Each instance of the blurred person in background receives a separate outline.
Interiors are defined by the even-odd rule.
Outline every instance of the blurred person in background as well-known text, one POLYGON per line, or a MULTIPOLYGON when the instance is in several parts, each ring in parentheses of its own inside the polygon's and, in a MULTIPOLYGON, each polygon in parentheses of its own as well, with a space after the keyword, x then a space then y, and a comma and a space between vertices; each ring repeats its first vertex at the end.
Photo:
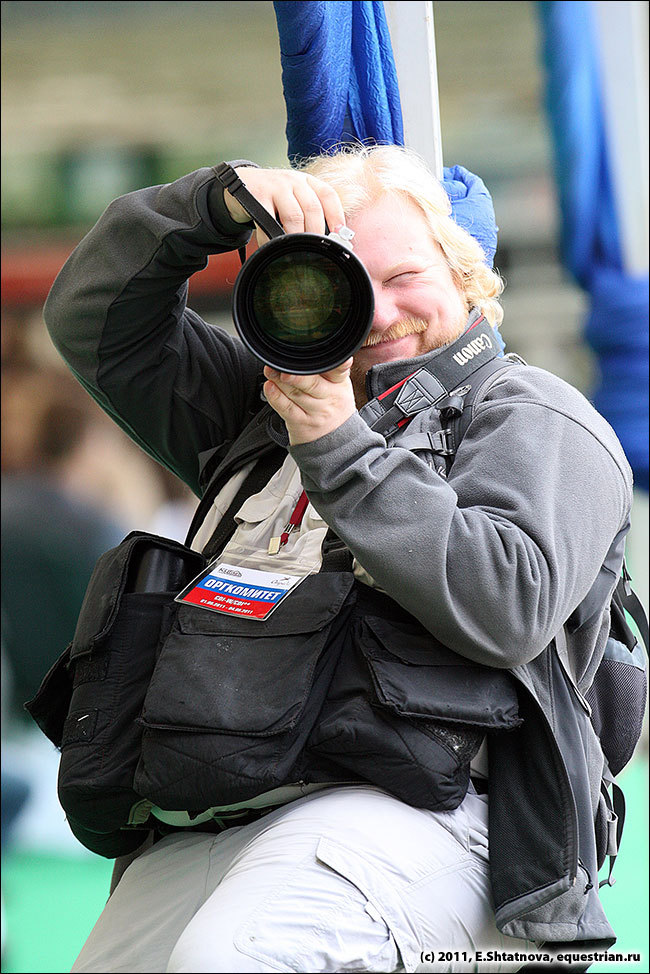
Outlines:
POLYGON ((185 541, 196 506, 196 499, 190 488, 171 472, 157 465, 158 472, 165 496, 162 502, 155 510, 147 526, 147 530, 153 534, 181 542, 185 541))
POLYGON ((13 675, 12 710, 16 719, 22 714, 22 703, 33 695, 44 673, 71 640, 89 576, 99 555, 121 541, 127 530, 127 519, 120 515, 105 474, 104 423, 99 423, 76 383, 60 370, 24 367, 3 371, 2 398, 2 573, 3 634, 8 663, 13 675))

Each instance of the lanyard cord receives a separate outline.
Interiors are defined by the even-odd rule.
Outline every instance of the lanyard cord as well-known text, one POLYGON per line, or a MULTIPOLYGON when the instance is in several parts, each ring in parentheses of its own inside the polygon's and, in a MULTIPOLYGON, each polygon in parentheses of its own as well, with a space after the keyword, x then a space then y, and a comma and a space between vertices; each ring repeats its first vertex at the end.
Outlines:
POLYGON ((299 528, 302 522, 307 507, 309 502, 305 491, 303 490, 284 530, 280 536, 272 537, 269 544, 268 553, 272 555, 278 553, 280 549, 286 545, 289 539, 290 534, 299 528))
POLYGON ((294 530, 297 530, 300 526, 309 502, 305 491, 303 490, 291 516, 280 539, 281 547, 288 542, 289 536, 294 530))

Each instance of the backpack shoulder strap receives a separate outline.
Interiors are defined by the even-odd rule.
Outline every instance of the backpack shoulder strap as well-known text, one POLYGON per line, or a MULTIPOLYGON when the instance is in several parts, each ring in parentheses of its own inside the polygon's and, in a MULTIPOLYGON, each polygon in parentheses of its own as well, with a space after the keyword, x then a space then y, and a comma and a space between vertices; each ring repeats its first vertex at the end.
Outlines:
POLYGON ((254 464, 204 549, 207 558, 211 558, 219 552, 235 529, 234 515, 246 498, 260 490, 283 463, 286 456, 286 450, 272 439, 268 432, 268 421, 272 408, 265 403, 230 446, 210 477, 202 497, 198 505, 187 533, 185 543, 189 548, 206 517, 218 493, 234 474, 253 460, 254 464))
POLYGON ((441 397, 437 406, 442 425, 440 430, 403 435, 398 444, 403 448, 415 451, 425 450, 444 460, 444 465, 435 464, 437 472, 443 476, 447 476, 459 446, 473 417, 475 405, 482 399, 490 384, 504 369, 518 362, 522 364, 527 364, 517 356, 511 355, 506 357, 494 358, 480 365, 464 384, 454 389, 443 398, 441 397))
POLYGON ((623 610, 628 613, 636 625, 645 647, 646 653, 650 656, 649 624, 647 615, 643 605, 631 586, 631 578, 624 560, 621 577, 617 584, 612 601, 612 608, 618 603, 623 610))
POLYGON ((235 517, 242 505, 249 497, 263 489, 282 463, 283 459, 279 452, 273 451, 260 457, 249 472, 228 508, 219 521, 213 533, 203 548, 203 554, 209 562, 219 555, 234 532, 237 526, 235 517))
POLYGON ((448 461, 449 468, 473 418, 475 410, 497 377, 506 369, 517 363, 526 364, 519 356, 511 355, 493 359, 482 366, 471 378, 466 385, 455 391, 441 409, 441 418, 444 423, 448 423, 448 448, 451 452, 448 461))

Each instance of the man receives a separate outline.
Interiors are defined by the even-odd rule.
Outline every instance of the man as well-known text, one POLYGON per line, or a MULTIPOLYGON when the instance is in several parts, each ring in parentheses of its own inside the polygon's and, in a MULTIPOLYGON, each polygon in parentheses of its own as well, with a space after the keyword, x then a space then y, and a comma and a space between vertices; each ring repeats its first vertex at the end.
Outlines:
MULTIPOLYGON (((243 503, 224 560, 243 551, 318 571, 321 543, 330 527, 351 551, 359 606, 351 631, 374 641, 368 659, 389 667, 396 654, 415 673, 423 717, 445 671, 464 664, 487 679, 506 670, 519 698, 518 729, 490 737, 489 769, 483 731, 459 740, 472 776, 461 801, 433 810, 427 774, 433 723, 422 738, 424 759, 388 759, 383 745, 394 715, 384 717, 372 747, 343 739, 352 719, 343 693, 337 734, 326 737, 329 699, 311 737, 316 764, 320 748, 340 771, 341 783, 314 773, 244 824, 213 832, 175 832, 136 859, 122 878, 75 965, 74 971, 363 971, 509 969, 522 962, 480 965, 477 950, 521 951, 534 942, 612 941, 612 934, 597 897, 597 869, 603 853, 593 823, 606 824, 599 796, 603 758, 581 702, 601 655, 608 624, 603 607, 618 575, 631 498, 630 472, 613 432, 576 391, 549 374, 517 364, 502 370, 479 402, 447 478, 432 444, 443 422, 438 408, 426 408, 386 435, 371 428, 387 393, 424 365, 433 370, 452 351, 462 364, 481 320, 498 326, 500 282, 476 242, 451 220, 445 192, 416 158, 393 146, 323 156, 301 172, 237 167, 245 186, 290 231, 351 228, 355 252, 368 270, 376 301, 371 336, 351 361, 321 376, 294 376, 263 368, 263 395, 286 427, 287 458, 266 489, 243 503), (303 487, 311 504, 279 552, 269 546, 295 509, 303 487), (584 625, 562 628, 602 578, 597 613, 584 625), (456 664, 430 676, 428 655, 456 664)), ((237 436, 259 404, 260 365, 237 341, 206 325, 185 306, 186 280, 212 253, 244 245, 251 231, 248 216, 210 169, 116 200, 67 262, 48 299, 46 319, 56 345, 93 396, 145 448, 200 493, 197 457, 237 436)), ((193 542, 204 545, 220 516, 214 512, 193 542)), ((414 725, 408 699, 396 739, 414 725)), ((352 664, 356 650, 345 644, 339 669, 352 664)), ((458 718, 456 698, 439 702, 458 718)))

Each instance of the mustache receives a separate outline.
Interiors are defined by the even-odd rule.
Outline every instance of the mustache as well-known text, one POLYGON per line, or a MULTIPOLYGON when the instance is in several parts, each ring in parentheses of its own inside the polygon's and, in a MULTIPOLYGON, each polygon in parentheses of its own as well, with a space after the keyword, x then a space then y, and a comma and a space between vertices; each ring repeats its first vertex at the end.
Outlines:
POLYGON ((423 319, 409 316, 398 321, 387 330, 381 333, 373 331, 370 332, 362 347, 372 347, 385 342, 397 340, 411 334, 419 334, 424 332, 428 327, 428 323, 423 319))

